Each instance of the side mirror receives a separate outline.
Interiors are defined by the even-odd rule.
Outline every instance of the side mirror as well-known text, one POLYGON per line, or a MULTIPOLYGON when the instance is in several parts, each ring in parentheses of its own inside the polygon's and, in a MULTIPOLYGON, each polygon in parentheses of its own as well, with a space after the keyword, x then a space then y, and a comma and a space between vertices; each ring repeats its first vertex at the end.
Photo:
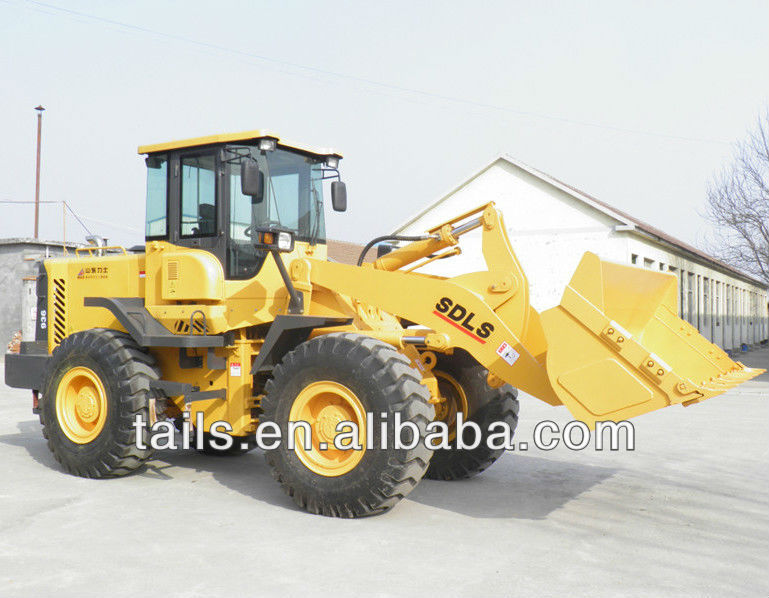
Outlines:
POLYGON ((347 210, 347 196, 345 183, 340 181, 335 181, 331 183, 332 206, 334 211, 343 212, 347 210))
POLYGON ((264 175, 260 171, 257 162, 250 159, 245 159, 241 165, 241 194, 248 196, 252 196, 252 203, 259 203, 263 200, 264 182, 264 175))

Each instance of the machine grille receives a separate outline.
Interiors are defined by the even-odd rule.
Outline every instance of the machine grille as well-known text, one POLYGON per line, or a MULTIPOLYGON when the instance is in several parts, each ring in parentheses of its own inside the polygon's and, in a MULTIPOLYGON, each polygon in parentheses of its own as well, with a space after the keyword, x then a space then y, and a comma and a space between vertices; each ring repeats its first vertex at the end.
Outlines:
POLYGON ((179 261, 168 261, 167 266, 167 276, 168 280, 178 280, 179 274, 179 261))

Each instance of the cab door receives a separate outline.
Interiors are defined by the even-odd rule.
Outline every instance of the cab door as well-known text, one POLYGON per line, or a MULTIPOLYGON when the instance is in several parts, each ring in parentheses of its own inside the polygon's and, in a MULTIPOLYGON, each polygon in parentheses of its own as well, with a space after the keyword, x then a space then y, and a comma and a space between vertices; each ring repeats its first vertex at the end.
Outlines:
POLYGON ((222 167, 217 151, 210 150, 179 154, 171 158, 171 169, 173 174, 169 191, 169 215, 171 222, 171 242, 181 246, 205 250, 214 254, 224 266, 226 262, 226 225, 225 212, 222 197, 222 167))

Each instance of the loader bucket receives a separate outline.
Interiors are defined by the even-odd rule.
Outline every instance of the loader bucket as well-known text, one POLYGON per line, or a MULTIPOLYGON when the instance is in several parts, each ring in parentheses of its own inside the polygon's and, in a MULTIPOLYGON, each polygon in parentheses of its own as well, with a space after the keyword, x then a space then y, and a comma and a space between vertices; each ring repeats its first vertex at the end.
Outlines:
POLYGON ((548 345, 547 373, 555 393, 572 414, 592 427, 596 421, 619 421, 677 403, 687 406, 719 394, 762 373, 761 369, 752 369, 732 360, 722 349, 707 340, 692 326, 678 317, 677 279, 675 275, 602 261, 594 254, 588 252, 583 257, 563 295, 560 305, 541 314, 548 345))

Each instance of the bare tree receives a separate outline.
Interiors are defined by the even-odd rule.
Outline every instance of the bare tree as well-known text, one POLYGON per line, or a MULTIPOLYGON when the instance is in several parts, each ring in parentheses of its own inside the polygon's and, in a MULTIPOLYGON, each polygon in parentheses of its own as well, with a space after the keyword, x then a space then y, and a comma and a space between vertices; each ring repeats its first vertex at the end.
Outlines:
POLYGON ((737 144, 733 163, 713 179, 707 190, 707 218, 717 226, 716 253, 725 262, 769 282, 769 110, 758 118, 756 128, 749 133, 746 139, 737 144))

